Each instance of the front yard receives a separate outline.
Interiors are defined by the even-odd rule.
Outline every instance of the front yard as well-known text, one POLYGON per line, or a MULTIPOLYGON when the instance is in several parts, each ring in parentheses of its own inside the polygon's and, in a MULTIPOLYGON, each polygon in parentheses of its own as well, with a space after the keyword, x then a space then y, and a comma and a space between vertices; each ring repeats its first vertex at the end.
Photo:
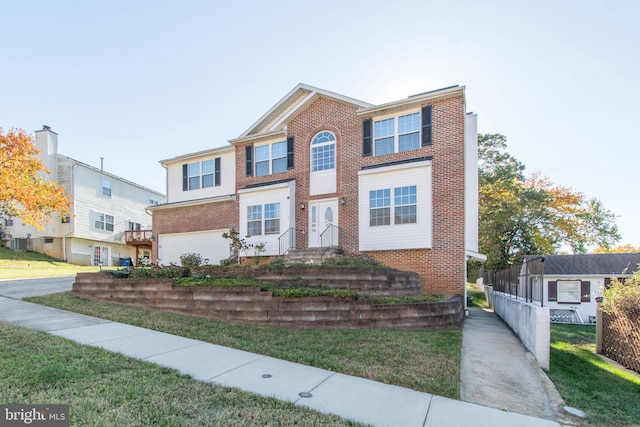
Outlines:
POLYGON ((622 371, 613 367, 595 354, 595 327, 591 325, 551 324, 551 342, 550 369, 548 375, 567 404, 586 412, 589 425, 608 427, 618 427, 640 425, 640 378, 622 371))
POLYGON ((460 363, 462 336, 462 330, 432 330, 410 331, 386 330, 307 330, 249 326, 138 309, 112 304, 95 302, 73 297, 68 292, 46 296, 27 298, 31 302, 191 338, 317 367, 457 399, 459 395, 460 363))

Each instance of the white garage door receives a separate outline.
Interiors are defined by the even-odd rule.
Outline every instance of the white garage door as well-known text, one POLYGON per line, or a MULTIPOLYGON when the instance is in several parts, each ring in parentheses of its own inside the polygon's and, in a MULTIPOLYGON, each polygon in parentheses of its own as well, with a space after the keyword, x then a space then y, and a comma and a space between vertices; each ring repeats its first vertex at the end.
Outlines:
POLYGON ((222 234, 227 230, 211 231, 190 233, 170 234, 160 235, 158 243, 158 265, 168 265, 172 263, 180 266, 180 257, 186 253, 196 253, 201 255, 203 259, 208 259, 209 264, 218 264, 220 260, 228 258, 230 254, 229 245, 229 240, 222 237, 222 234))

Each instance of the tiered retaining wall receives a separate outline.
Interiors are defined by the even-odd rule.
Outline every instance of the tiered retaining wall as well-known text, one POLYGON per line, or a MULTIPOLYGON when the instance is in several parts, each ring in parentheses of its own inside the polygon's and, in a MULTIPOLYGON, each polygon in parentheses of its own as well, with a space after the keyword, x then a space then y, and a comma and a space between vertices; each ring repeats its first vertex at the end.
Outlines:
POLYGON ((288 268, 264 268, 240 270, 239 275, 247 275, 263 281, 278 283, 283 286, 294 286, 317 287, 348 289, 356 292, 361 295, 370 296, 417 296, 421 294, 420 279, 418 273, 389 269, 336 268, 334 269, 307 267, 298 268, 290 267, 288 268))
POLYGON ((464 311, 461 298, 456 297, 444 302, 400 304, 374 304, 349 298, 325 297, 310 297, 294 298, 274 297, 272 293, 249 287, 227 288, 205 287, 173 287, 173 279, 116 279, 111 274, 97 273, 78 273, 71 293, 79 297, 99 301, 116 303, 141 308, 198 317, 255 325, 316 329, 395 329, 414 330, 430 328, 461 328, 464 318, 464 311))

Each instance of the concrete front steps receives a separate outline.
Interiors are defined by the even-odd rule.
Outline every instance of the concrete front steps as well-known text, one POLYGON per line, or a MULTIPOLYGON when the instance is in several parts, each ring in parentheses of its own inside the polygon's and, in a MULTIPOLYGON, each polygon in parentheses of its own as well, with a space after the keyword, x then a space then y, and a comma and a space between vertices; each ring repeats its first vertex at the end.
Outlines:
POLYGON ((305 264, 322 265, 323 261, 328 259, 337 257, 344 254, 344 251, 339 247, 331 247, 329 248, 315 248, 291 249, 288 253, 284 255, 285 261, 285 265, 287 267, 298 264, 305 264))

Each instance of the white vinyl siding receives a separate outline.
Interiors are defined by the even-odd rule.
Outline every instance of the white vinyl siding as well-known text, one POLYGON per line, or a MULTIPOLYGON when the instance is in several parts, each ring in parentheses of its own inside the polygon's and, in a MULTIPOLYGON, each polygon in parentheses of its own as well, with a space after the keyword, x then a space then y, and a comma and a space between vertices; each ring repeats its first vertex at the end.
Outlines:
POLYGON ((216 151, 192 157, 176 159, 166 163, 167 171, 167 202, 172 203, 229 195, 235 193, 235 174, 236 170, 235 161, 235 153, 233 149, 228 150, 216 151), (200 181, 204 181, 204 186, 201 184, 199 189, 191 189, 188 191, 183 191, 183 165, 197 162, 206 162, 201 169, 200 181), (206 161, 220 157, 220 185, 207 186, 212 180, 215 184, 215 177, 208 172, 210 168, 206 161))
POLYGON ((359 246, 361 250, 384 250, 430 248, 432 240, 432 206, 431 161, 423 161, 364 170, 359 172, 359 246))
MULTIPOLYGON (((239 220, 240 228, 240 234, 243 238, 248 235, 247 242, 254 245, 262 242, 266 243, 264 255, 278 255, 279 249, 278 237, 294 225, 295 193, 295 180, 284 183, 249 189, 244 189, 239 191, 240 216, 239 220), (259 228, 260 234, 256 234, 259 228)), ((253 255, 253 251, 249 250, 249 256, 253 255)))

